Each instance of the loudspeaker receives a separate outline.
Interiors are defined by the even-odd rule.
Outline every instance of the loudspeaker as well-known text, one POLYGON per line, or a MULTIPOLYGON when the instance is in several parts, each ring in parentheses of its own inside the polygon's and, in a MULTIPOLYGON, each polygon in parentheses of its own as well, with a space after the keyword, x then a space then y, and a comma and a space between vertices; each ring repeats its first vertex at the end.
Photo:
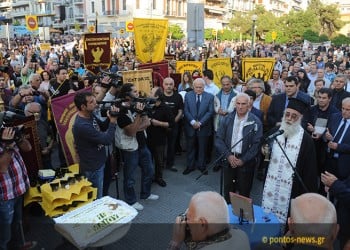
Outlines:
POLYGON ((62 5, 60 7, 59 5, 60 20, 62 21, 66 19, 66 7, 62 5))

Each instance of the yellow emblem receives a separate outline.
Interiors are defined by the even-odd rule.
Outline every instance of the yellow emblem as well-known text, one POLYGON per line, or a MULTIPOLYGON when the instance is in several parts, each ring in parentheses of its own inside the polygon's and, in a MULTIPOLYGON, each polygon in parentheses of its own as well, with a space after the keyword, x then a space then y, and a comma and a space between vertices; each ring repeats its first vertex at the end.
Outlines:
POLYGON ((93 62, 95 63, 99 63, 104 51, 103 48, 97 47, 92 49, 91 48, 91 53, 94 58, 93 62))

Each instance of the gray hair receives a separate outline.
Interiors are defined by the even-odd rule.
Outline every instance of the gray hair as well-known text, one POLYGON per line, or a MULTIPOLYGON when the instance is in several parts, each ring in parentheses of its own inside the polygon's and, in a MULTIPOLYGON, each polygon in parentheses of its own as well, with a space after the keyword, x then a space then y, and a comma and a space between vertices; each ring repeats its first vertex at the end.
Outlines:
POLYGON ((332 234, 333 227, 337 222, 337 217, 336 210, 333 204, 327 199, 323 196, 315 193, 306 193, 291 200, 291 204, 290 215, 292 222, 295 226, 294 230, 297 235, 308 236, 314 235, 315 236, 328 236, 332 234))
POLYGON ((265 92, 265 88, 264 81, 260 79, 255 78, 251 78, 248 82, 247 84, 249 89, 251 89, 253 84, 256 83, 258 83, 260 88, 264 91, 262 92, 265 92))

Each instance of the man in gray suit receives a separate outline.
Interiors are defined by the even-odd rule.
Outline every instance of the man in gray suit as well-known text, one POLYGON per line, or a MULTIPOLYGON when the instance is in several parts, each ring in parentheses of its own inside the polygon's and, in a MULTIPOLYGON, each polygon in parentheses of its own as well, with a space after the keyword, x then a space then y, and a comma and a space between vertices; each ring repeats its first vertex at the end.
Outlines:
POLYGON ((223 154, 228 163, 229 167, 224 169, 224 194, 226 201, 230 201, 229 196, 229 192, 234 192, 238 191, 240 195, 249 197, 253 181, 254 169, 257 164, 257 158, 260 146, 262 135, 262 124, 259 118, 250 112, 249 111, 249 105, 250 97, 244 93, 239 93, 236 97, 236 110, 225 117, 221 123, 216 135, 215 141, 215 145, 220 155, 223 154))
POLYGON ((205 81, 201 78, 197 78, 193 83, 194 90, 186 94, 184 106, 185 126, 184 126, 187 143, 187 167, 182 174, 186 175, 198 168, 202 173, 207 174, 205 163, 205 154, 209 136, 211 135, 213 125, 212 120, 214 113, 214 96, 208 93, 204 92, 205 81))

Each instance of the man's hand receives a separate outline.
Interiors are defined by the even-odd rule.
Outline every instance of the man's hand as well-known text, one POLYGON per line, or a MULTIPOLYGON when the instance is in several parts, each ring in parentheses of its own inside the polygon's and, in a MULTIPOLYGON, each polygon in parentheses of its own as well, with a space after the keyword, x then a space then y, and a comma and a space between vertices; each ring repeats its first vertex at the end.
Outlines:
POLYGON ((173 233, 172 240, 173 241, 177 244, 179 244, 185 240, 186 222, 184 219, 183 221, 181 216, 177 216, 176 219, 173 229, 173 233))
POLYGON ((321 173, 321 180, 323 184, 327 187, 333 186, 332 185, 338 178, 334 175, 326 171, 324 172, 326 173, 321 173))
POLYGON ((312 133, 312 131, 313 133, 315 129, 314 128, 312 125, 313 124, 307 123, 307 130, 312 133))
POLYGON ((329 143, 328 141, 328 147, 333 150, 336 150, 338 146, 338 143, 330 141, 329 143))
POLYGON ((7 141, 12 141, 14 139, 15 131, 12 127, 5 127, 1 136, 1 139, 6 142, 7 141))
POLYGON ((198 122, 196 122, 191 126, 195 129, 199 129, 201 125, 201 123, 197 121, 198 122))
POLYGON ((333 139, 333 137, 330 133, 328 127, 326 130, 325 137, 328 141, 332 141, 333 139))
POLYGON ((237 167, 241 167, 243 165, 243 161, 242 160, 237 158, 234 156, 234 163, 237 167))
POLYGON ((112 107, 111 105, 111 109, 107 112, 108 119, 109 117, 110 123, 111 123, 115 124, 117 121, 117 116, 113 114, 118 113, 119 113, 119 108, 118 108, 113 105, 112 107), (112 116, 111 114, 112 112, 112 116))

